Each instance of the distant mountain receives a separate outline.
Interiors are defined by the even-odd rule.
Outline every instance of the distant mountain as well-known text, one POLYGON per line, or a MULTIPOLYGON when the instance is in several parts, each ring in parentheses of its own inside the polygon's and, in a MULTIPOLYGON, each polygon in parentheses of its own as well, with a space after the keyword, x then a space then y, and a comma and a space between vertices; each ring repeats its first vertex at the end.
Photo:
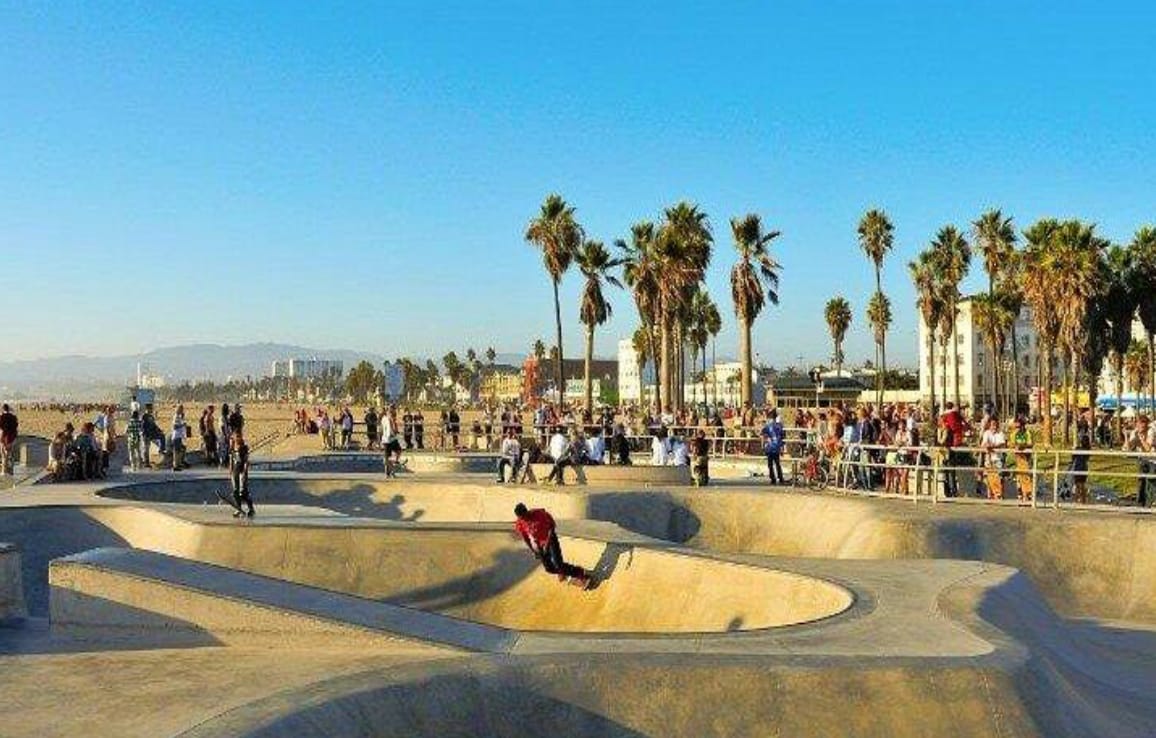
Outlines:
POLYGON ((135 380, 138 362, 151 374, 164 376, 169 382, 205 379, 217 381, 247 376, 258 377, 268 374, 274 360, 314 357, 341 360, 349 367, 364 359, 380 365, 386 358, 372 353, 344 350, 322 350, 286 344, 255 343, 233 346, 198 344, 156 349, 142 354, 101 357, 73 355, 30 360, 0 362, 0 386, 15 388, 46 386, 109 384, 125 385, 135 380))

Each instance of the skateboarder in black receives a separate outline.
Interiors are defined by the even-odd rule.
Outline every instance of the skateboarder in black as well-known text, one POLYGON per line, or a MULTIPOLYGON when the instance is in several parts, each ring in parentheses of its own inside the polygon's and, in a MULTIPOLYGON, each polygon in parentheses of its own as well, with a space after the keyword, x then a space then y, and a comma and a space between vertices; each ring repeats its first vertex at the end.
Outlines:
POLYGON ((230 470, 235 511, 234 517, 240 517, 244 514, 251 519, 255 513, 254 506, 248 490, 249 468, 249 449, 240 430, 235 430, 233 434, 231 443, 232 451, 230 458, 230 470), (247 512, 243 513, 243 506, 247 506, 247 512))
POLYGON ((522 503, 518 503, 514 510, 516 516, 515 529, 522 537, 528 547, 540 561, 547 572, 558 576, 560 582, 571 578, 588 589, 594 579, 582 568, 565 562, 556 533, 554 520, 548 512, 541 508, 530 510, 522 503))

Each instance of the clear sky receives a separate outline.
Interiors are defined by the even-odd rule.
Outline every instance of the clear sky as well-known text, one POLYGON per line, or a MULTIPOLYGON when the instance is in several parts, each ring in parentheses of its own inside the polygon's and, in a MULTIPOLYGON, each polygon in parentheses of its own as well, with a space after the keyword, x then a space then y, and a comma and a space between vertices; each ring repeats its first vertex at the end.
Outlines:
MULTIPOLYGON (((0 4, 0 360, 76 352, 111 354, 182 343, 272 341, 430 356, 470 345, 517 352, 553 332, 551 292, 535 251, 523 242, 524 227, 548 192, 558 191, 574 204, 590 236, 610 242, 681 197, 696 201, 710 214, 718 243, 707 283, 725 315, 719 353, 734 354, 736 341, 727 277, 733 261, 728 219, 753 210, 784 234, 773 249, 783 265, 782 306, 769 309, 755 327, 755 349, 762 361, 779 365, 830 356, 822 310, 828 297, 842 292, 855 310, 847 357, 854 362, 873 355, 863 315, 873 276, 855 241, 855 224, 866 208, 883 207, 896 223, 896 249, 885 265, 884 281, 897 313, 888 355, 913 361, 915 320, 906 264, 943 223, 965 225, 988 206, 1001 206, 1023 224, 1045 215, 1085 217, 1119 241, 1156 216, 1156 5, 1149 2, 836 1, 762 2, 432 2, 349 4, 306 2, 88 2, 0 4)), ((599 331, 598 352, 607 354, 637 323, 629 296, 617 293, 613 321, 599 331)), ((568 355, 581 351, 576 299, 580 278, 571 272, 563 290, 568 355)), ((982 282, 977 263, 969 286, 982 282)))

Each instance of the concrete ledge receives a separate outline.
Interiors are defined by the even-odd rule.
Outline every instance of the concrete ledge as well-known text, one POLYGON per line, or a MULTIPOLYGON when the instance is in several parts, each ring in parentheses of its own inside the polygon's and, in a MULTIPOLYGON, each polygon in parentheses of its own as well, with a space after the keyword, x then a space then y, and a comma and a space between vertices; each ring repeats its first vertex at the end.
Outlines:
MULTIPOLYGON (((564 482, 599 486, 618 485, 630 487, 689 486, 692 482, 690 466, 657 466, 635 465, 626 466, 612 465, 587 465, 583 466, 564 468, 564 482)), ((552 464, 531 464, 531 470, 538 481, 545 480, 552 468, 552 464)))
POLYGON ((207 644, 276 646, 297 649, 319 647, 383 648, 395 652, 431 652, 507 651, 517 637, 504 630, 232 570, 157 553, 133 549, 101 548, 52 561, 49 569, 51 626, 55 629, 90 630, 130 629, 134 632, 161 632, 207 644))
POLYGON ((0 626, 19 624, 27 615, 23 589, 21 555, 19 547, 14 544, 0 542, 0 626))

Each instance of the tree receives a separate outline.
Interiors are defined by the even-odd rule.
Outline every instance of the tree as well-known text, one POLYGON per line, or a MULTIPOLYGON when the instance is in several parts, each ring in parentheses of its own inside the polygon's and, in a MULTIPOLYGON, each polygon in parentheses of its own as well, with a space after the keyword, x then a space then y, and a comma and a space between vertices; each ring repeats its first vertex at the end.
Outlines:
POLYGON ((569 267, 575 252, 583 240, 583 232, 574 215, 574 209, 558 194, 550 194, 545 200, 537 217, 530 222, 525 233, 525 240, 541 250, 545 269, 552 281, 556 323, 556 345, 559 351, 555 360, 555 378, 560 400, 563 389, 563 340, 559 288, 562 277, 569 267))
POLYGON ((638 365, 640 389, 640 399, 645 399, 645 367, 650 362, 654 341, 649 328, 644 325, 639 325, 632 334, 631 341, 632 347, 637 357, 638 365))
POLYGON ((1113 245, 1106 254, 1107 287, 1103 303, 1104 314, 1109 326, 1108 338, 1109 358, 1115 380, 1116 411, 1113 418, 1115 441, 1117 445, 1123 442, 1122 422, 1124 367, 1124 358, 1132 342, 1132 325, 1136 312, 1138 300, 1134 287, 1135 279, 1130 250, 1113 245))
POLYGON ((1129 247, 1134 268, 1138 313, 1147 338, 1148 354, 1147 365, 1149 369, 1144 382, 1148 389, 1149 402, 1156 400, 1156 375, 1152 372, 1156 365, 1156 228, 1145 226, 1137 231, 1129 247))
POLYGON ((1015 322, 1017 312, 1013 311, 1010 301, 1005 293, 997 292, 979 295, 972 300, 972 316, 977 332, 985 339, 991 358, 990 374, 992 381, 990 389, 993 405, 998 409, 998 399, 1000 395, 999 373, 997 365, 1002 347, 1015 322))
POLYGON ((603 325, 612 313, 612 307, 603 294, 603 282, 621 288, 621 283, 610 271, 621 265, 621 260, 612 258, 601 241, 586 240, 575 256, 575 261, 585 280, 580 302, 579 316, 582 323, 586 326, 585 369, 584 375, 585 405, 587 410, 593 410, 592 393, 592 375, 593 349, 595 325, 603 325))
POLYGON ((485 353, 487 364, 492 367, 495 363, 496 358, 497 354, 494 348, 491 346, 487 348, 485 353))
MULTIPOLYGON (((867 312, 868 323, 872 328, 873 336, 878 346, 882 346, 887 331, 892 321, 892 314, 890 300, 882 291, 876 291, 869 302, 867 312)), ((882 401, 882 394, 884 387, 885 368, 881 367, 876 372, 877 390, 880 404, 882 401)))
POLYGON ((1123 366, 1128 385, 1133 388, 1133 392, 1139 401, 1140 395, 1140 390, 1151 373, 1150 368, 1149 355, 1145 343, 1138 340, 1133 340, 1124 356, 1123 366))
MULTIPOLYGON (((877 209, 871 209, 861 218, 857 230, 860 246, 874 266, 875 271, 876 295, 882 295, 881 284, 881 271, 884 259, 893 246, 893 226, 885 212, 877 209)), ((881 369, 876 375, 876 405, 882 405, 883 375, 886 370, 886 350, 885 346, 886 330, 889 325, 890 319, 887 326, 873 326, 876 346, 876 363, 881 369)), ((873 296, 872 301, 881 306, 885 297, 879 300, 873 296)))
POLYGON ((381 386, 383 378, 383 374, 373 366, 370 362, 363 360, 350 370, 345 383, 346 392, 353 398, 355 404, 364 404, 381 386))
POLYGON ((541 339, 537 339, 533 346, 533 354, 540 363, 546 355, 546 348, 545 344, 541 339))
MULTIPOLYGON (((945 338, 952 338, 956 333, 956 324, 958 313, 958 304, 961 297, 959 288, 969 269, 971 254, 970 246, 962 234, 953 226, 949 225, 940 229, 931 245, 932 250, 936 253, 937 268, 945 301, 946 317, 950 322, 949 334, 945 338)), ((958 342, 952 339, 952 359, 954 378, 954 398, 956 407, 960 406, 959 377, 958 342)))
POLYGON ((1040 344, 1040 358, 1044 368, 1044 381, 1041 414, 1043 418, 1045 444, 1051 446, 1053 439, 1053 432, 1051 412, 1051 393, 1053 382, 1053 356, 1060 328, 1060 315, 1057 308, 1050 270, 1053 264, 1051 257, 1055 233, 1060 226, 1056 219, 1041 219, 1023 232, 1026 246, 1022 256, 1023 264, 1021 283, 1025 300, 1031 308, 1033 320, 1040 344))
POLYGON ((752 400, 751 376, 752 368, 751 326, 768 300, 776 306, 779 301, 778 289, 780 265, 768 252, 769 244, 780 235, 780 231, 764 231, 760 216, 752 213, 740 218, 731 218, 732 233, 739 258, 731 272, 731 286, 735 313, 740 327, 740 360, 743 372, 740 389, 742 404, 749 405, 752 400))
POLYGON ((852 314, 850 306, 847 300, 841 296, 836 296, 827 302, 824 315, 834 346, 833 360, 836 366, 838 375, 842 376, 842 368, 844 359, 843 344, 846 334, 852 322, 852 314))
POLYGON ((696 286, 702 279, 710 261, 713 241, 708 218, 696 205, 683 201, 663 211, 665 219, 660 229, 656 243, 658 258, 662 266, 662 278, 659 283, 661 322, 662 381, 669 404, 680 409, 683 403, 682 378, 684 363, 681 355, 683 343, 684 321, 687 307, 696 286))
POLYGON ((689 308, 689 321, 688 336, 695 354, 701 359, 702 377, 703 401, 706 401, 706 348, 712 336, 716 335, 721 329, 721 317, 718 308, 704 287, 699 285, 692 298, 689 308))
POLYGON ((614 245, 622 251, 623 278, 632 293, 644 333, 649 343, 647 353, 656 366, 656 404, 660 409, 666 396, 663 392, 661 378, 661 363, 655 335, 659 328, 661 309, 660 284, 663 278, 662 265, 659 258, 655 225, 648 221, 641 221, 631 227, 631 241, 617 240, 614 245))
MULTIPOLYGON (((1010 330, 1013 349, 1013 396, 1018 397, 1018 341, 1015 325, 1019 312, 1019 302, 1015 299, 1018 288, 1013 287, 1016 255, 1015 246, 1017 238, 1012 217, 1004 217, 1000 209, 992 209, 982 214, 972 225, 974 242, 981 255, 988 278, 988 297, 994 300, 997 284, 1004 294, 993 306, 1005 309, 1014 309, 1010 330)), ((999 392, 999 366, 1002 362, 1004 341, 1002 341, 993 349, 992 366, 992 383, 998 398, 999 392)))
POLYGON ((914 284, 917 296, 917 307, 928 331, 930 406, 931 424, 933 428, 937 425, 937 410, 935 390, 935 372, 936 360, 935 351, 936 333, 945 309, 934 252, 929 249, 921 253, 916 260, 909 263, 908 268, 914 284))

